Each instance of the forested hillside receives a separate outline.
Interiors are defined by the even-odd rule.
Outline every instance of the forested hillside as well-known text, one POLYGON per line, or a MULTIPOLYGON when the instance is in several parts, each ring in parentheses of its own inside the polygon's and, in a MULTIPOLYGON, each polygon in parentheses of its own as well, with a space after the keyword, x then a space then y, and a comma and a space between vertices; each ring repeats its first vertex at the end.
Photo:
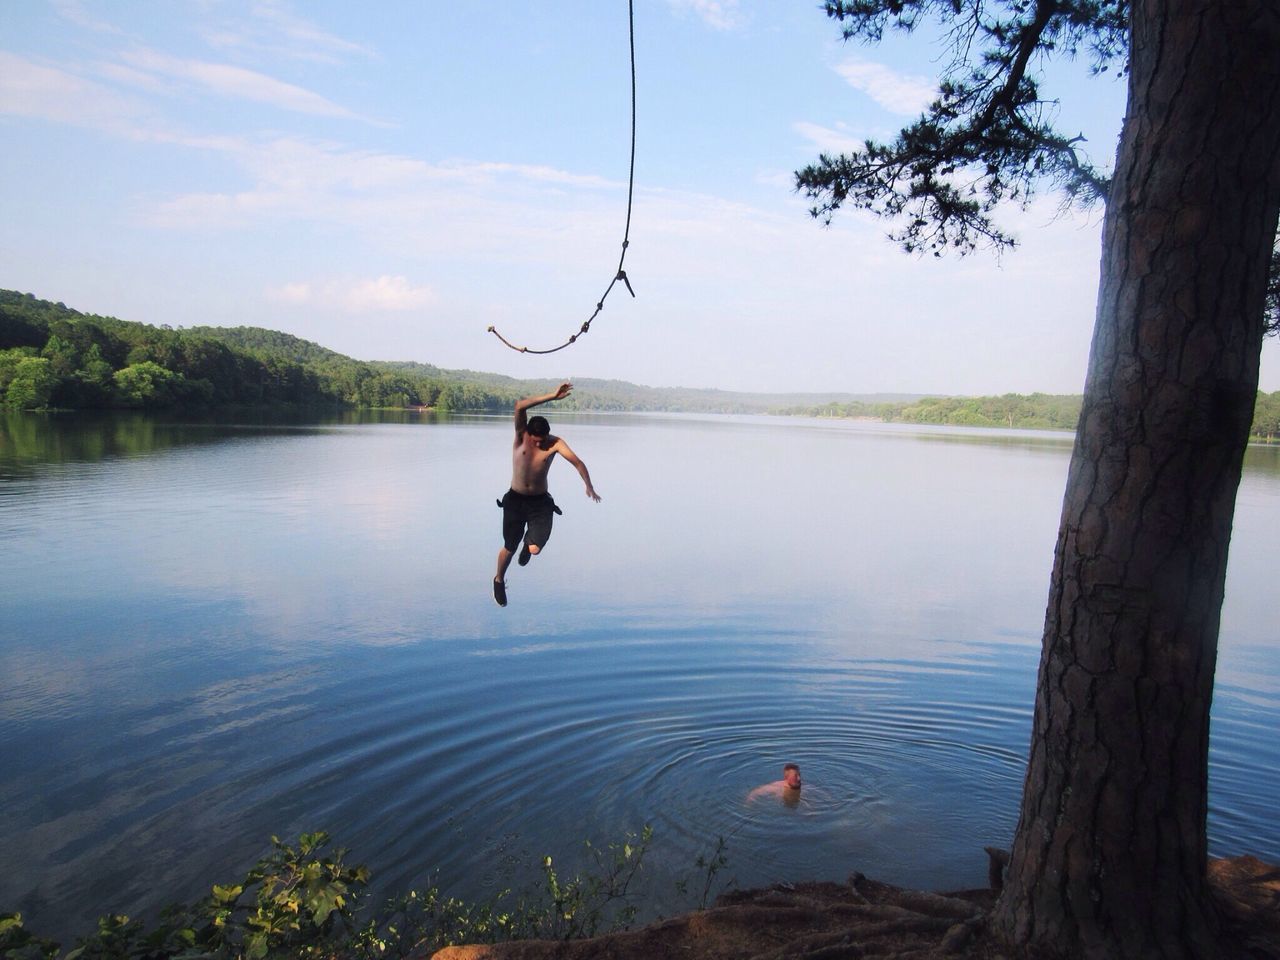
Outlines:
MULTIPOLYGON (((442 411, 509 411, 517 398, 554 389, 555 382, 544 379, 523 379, 467 370, 448 370, 418 362, 359 361, 283 332, 251 327, 201 327, 171 329, 84 313, 22 293, 0 290, 0 405, 21 409, 131 407, 326 405, 365 407, 427 406, 442 411)), ((563 410, 633 411, 717 413, 765 413, 778 406, 812 404, 834 399, 854 403, 855 395, 771 395, 688 388, 653 388, 614 380, 578 379, 574 393, 557 407, 563 410)))
MULTIPOLYGON (((425 407, 448 412, 506 412, 517 398, 554 389, 555 382, 544 379, 522 379, 468 370, 450 370, 419 362, 360 361, 283 332, 251 327, 171 329, 85 313, 23 293, 0 290, 0 406, 16 409, 163 408, 240 406, 425 407)), ((894 422, 1073 430, 1080 411, 1081 396, 1040 394, 979 397, 923 397, 919 395, 765 394, 678 387, 647 387, 621 381, 584 378, 575 381, 575 392, 556 406, 562 410, 713 413, 760 413, 872 419, 894 422)), ((1258 395, 1253 432, 1256 439, 1280 439, 1280 392, 1258 395)))
POLYGON ((479 389, 460 389, 433 367, 421 366, 412 372, 357 361, 290 335, 256 328, 196 328, 176 330, 85 313, 14 291, 0 291, 0 399, 6 407, 22 409, 165 408, 192 406, 337 406, 396 407, 421 405, 473 410, 506 408, 513 397, 479 389))

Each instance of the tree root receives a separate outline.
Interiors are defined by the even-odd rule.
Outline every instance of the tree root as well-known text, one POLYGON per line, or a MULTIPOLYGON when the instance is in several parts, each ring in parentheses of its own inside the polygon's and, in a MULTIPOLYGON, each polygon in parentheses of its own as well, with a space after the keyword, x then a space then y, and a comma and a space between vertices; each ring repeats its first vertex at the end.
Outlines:
MULTIPOLYGON (((448 948, 435 954, 433 960, 1013 960, 1016 954, 999 944, 987 927, 986 915, 995 902, 996 892, 987 889, 940 894, 902 889, 854 874, 847 884, 823 883, 784 884, 761 890, 735 891, 721 897, 713 908, 628 931, 582 941, 557 942, 531 941, 448 948)), ((1210 878, 1233 952, 1226 955, 1251 960, 1280 960, 1280 871, 1249 857, 1211 862, 1210 878)))

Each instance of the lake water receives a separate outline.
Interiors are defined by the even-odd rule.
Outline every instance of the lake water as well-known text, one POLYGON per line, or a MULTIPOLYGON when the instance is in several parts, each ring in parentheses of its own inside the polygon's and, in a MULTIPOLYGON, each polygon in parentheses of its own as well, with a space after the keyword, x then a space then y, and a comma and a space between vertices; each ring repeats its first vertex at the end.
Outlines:
MULTIPOLYGON (((554 414, 549 418, 588 464, 604 503, 590 503, 570 466, 554 466, 551 487, 564 511, 544 555, 508 574, 510 607, 497 609, 489 594, 509 467, 510 419, 384 415, 324 423, 168 423, 142 417, 0 417, 0 910, 21 909, 33 930, 67 940, 107 911, 138 913, 240 877, 273 836, 328 829, 388 894, 436 879, 451 893, 472 897, 532 878, 544 853, 568 869, 580 862, 582 840, 605 843, 652 823, 656 839, 642 875, 651 914, 689 906, 676 882, 701 883, 695 860, 726 838, 728 866, 717 878, 750 887, 787 879, 842 879, 855 870, 894 883, 937 889, 984 885, 987 843, 1008 846, 1016 820, 1052 553, 1070 448, 1063 434, 971 431, 793 419, 554 414), (791 759, 802 764, 806 785, 799 805, 744 798, 791 759)), ((1280 786, 1280 651, 1274 614, 1274 544, 1280 528, 1280 449, 1252 449, 1239 497, 1213 710, 1210 834, 1213 855, 1252 853, 1280 863, 1280 825, 1272 814, 1280 786)))

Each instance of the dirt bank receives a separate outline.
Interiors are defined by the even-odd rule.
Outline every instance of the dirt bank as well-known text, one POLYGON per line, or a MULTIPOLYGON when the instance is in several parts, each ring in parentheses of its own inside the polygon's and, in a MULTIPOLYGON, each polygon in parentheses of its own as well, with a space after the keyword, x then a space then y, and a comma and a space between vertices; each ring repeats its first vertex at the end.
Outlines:
MULTIPOLYGON (((830 883, 787 884, 761 890, 734 892, 721 897, 711 909, 651 924, 643 928, 577 942, 524 941, 489 945, 448 947, 434 954, 432 960, 736 960, 830 960, 871 957, 893 960, 996 960, 1007 956, 986 935, 984 918, 996 895, 991 889, 936 894, 901 889, 854 874, 845 885, 830 883)), ((1210 878, 1223 915, 1230 956, 1248 960, 1280 960, 1280 870, 1249 856, 1211 861, 1210 878)))

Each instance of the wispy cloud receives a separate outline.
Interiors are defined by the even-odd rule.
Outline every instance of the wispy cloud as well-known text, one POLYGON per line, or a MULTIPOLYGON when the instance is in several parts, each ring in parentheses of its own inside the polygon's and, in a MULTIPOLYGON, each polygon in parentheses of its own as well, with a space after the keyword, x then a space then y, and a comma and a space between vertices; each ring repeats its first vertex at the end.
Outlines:
POLYGON ((116 62, 104 60, 92 65, 90 69, 98 76, 124 86, 156 95, 171 96, 173 92, 173 85, 167 78, 116 62))
POLYGON ((900 73, 882 64, 854 59, 848 59, 835 66, 835 71, 853 87, 865 93, 883 108, 895 114, 912 115, 920 113, 936 95, 936 88, 933 81, 926 77, 900 73))
POLYGON ((694 14, 714 29, 729 30, 741 25, 744 19, 737 0, 668 0, 670 7, 678 12, 694 14))
POLYGON ((793 129, 810 142, 822 154, 838 154, 851 153, 862 148, 864 142, 858 138, 843 124, 837 124, 836 129, 809 122, 801 121, 793 124, 793 129))
POLYGON ((177 80, 190 82, 220 96, 268 104, 285 110, 312 115, 354 119, 359 119, 354 113, 318 94, 258 72, 236 66, 175 57, 145 48, 137 48, 123 54, 124 59, 135 68, 177 80))
POLYGON ((280 302, 299 305, 305 304, 311 301, 312 295, 312 285, 304 282, 293 282, 269 289, 267 295, 269 299, 280 302))
POLYGON ((275 28, 281 35, 295 45, 294 50, 304 49, 319 54, 372 56, 372 51, 366 46, 331 34, 292 12, 287 4, 270 0, 265 0, 254 5, 253 12, 255 17, 275 28))
POLYGON ((80 0, 53 0, 52 5, 59 16, 63 19, 78 26, 95 32, 118 35, 124 32, 113 24, 94 16, 87 11, 80 0))
POLYGON ((383 275, 373 279, 353 280, 332 280, 320 282, 291 282, 267 291, 268 299, 297 306, 336 308, 351 314, 415 311, 427 308, 437 301, 437 296, 430 286, 413 284, 408 278, 400 275, 383 275))
POLYGON ((257 55, 329 63, 340 63, 354 56, 369 58, 377 55, 369 46, 327 32, 295 13, 288 4, 271 0, 263 0, 253 5, 250 19, 238 18, 225 24, 206 26, 203 31, 205 42, 220 50, 245 52, 257 55))
POLYGON ((344 302, 347 309, 353 312, 380 311, 407 311, 420 309, 434 302, 435 296, 430 287, 412 285, 405 277, 383 275, 375 279, 362 281, 351 286, 345 293, 344 302))
POLYGON ((0 51, 0 114, 23 116, 100 129, 109 128, 121 133, 131 133, 132 124, 146 111, 142 104, 94 81, 59 68, 0 51))
POLYGON ((626 185, 546 166, 485 162, 431 163, 404 155, 354 149, 336 143, 293 138, 280 138, 264 142, 213 139, 206 143, 186 142, 218 151, 239 167, 248 181, 245 189, 232 193, 193 193, 176 196, 153 207, 149 219, 157 225, 182 229, 245 228, 267 219, 342 222, 364 231, 374 225, 380 235, 399 227, 417 236, 424 231, 437 235, 440 243, 457 243, 459 236, 473 233, 467 223, 502 225, 502 235, 513 238, 526 228, 531 238, 559 229, 555 225, 516 227, 520 210, 554 206, 570 218, 582 216, 593 204, 592 197, 615 197, 626 185))
POLYGON ((526 165, 492 162, 474 164, 471 169, 477 173, 488 175, 510 175, 529 180, 583 188, 604 188, 617 186, 617 182, 599 176, 581 174, 541 165, 526 165))
POLYGON ((754 178, 754 182, 780 191, 788 191, 795 188, 795 172, 789 169, 769 169, 758 171, 754 178))

